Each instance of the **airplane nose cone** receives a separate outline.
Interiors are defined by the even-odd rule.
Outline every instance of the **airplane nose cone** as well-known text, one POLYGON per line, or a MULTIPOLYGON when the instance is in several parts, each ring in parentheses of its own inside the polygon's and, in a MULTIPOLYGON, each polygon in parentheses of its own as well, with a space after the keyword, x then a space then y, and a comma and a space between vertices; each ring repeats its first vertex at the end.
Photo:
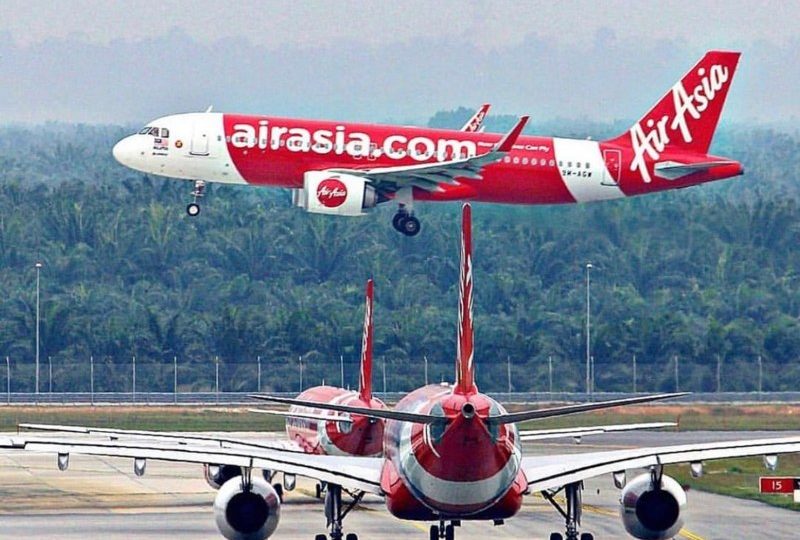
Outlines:
POLYGON ((116 161, 123 165, 130 166, 135 156, 135 141, 132 140, 132 137, 126 137, 115 144, 112 150, 112 154, 116 161))

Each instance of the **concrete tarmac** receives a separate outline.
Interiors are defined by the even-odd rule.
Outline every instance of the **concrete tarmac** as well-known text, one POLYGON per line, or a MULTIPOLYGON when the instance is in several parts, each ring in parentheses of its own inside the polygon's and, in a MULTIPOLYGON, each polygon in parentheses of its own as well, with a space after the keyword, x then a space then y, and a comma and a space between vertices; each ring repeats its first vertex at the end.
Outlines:
MULTIPOLYGON (((211 506, 215 493, 202 478, 202 470, 199 466, 148 462, 146 477, 134 476, 131 460, 72 456, 69 471, 58 472, 54 455, 6 452, 0 455, 0 539, 37 538, 57 540, 161 540, 165 538, 192 540, 219 540, 211 506)), ((796 539, 800 514, 758 503, 691 491, 685 526, 679 537, 690 540, 771 539, 796 539)), ((521 512, 502 526, 465 522, 455 535, 459 540, 514 539, 534 540, 547 539, 550 532, 563 530, 563 521, 546 501, 528 496, 521 512)), ((575 452, 644 445, 680 444, 692 442, 784 436, 788 433, 637 433, 589 437, 580 445, 552 442, 524 448, 526 454, 575 452)), ((428 524, 396 520, 386 511, 381 499, 371 496, 345 520, 346 532, 356 532, 361 540, 427 539, 428 524)), ((326 529, 322 504, 313 497, 313 482, 300 480, 296 490, 288 494, 282 509, 280 527, 273 538, 291 540, 309 540, 326 529)), ((584 495, 585 510, 582 531, 594 533, 597 540, 627 538, 618 514, 618 493, 609 476, 588 481, 584 495)))

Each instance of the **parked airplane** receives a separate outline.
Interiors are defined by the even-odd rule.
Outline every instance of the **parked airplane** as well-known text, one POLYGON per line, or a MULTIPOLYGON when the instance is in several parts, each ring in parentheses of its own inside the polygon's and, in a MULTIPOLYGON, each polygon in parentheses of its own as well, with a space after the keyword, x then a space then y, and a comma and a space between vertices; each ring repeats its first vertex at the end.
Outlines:
POLYGON ((603 142, 520 135, 529 117, 523 117, 506 136, 480 132, 478 127, 489 106, 485 104, 461 131, 400 126, 362 124, 208 112, 171 115, 152 121, 137 134, 126 137, 114 146, 113 155, 121 164, 143 172, 195 181, 192 203, 187 206, 188 215, 198 215, 206 181, 292 188, 294 204, 312 213, 358 217, 378 204, 394 200, 399 206, 392 223, 397 230, 412 237, 420 231, 420 223, 414 214, 414 201, 469 200, 513 204, 558 204, 605 200, 691 186, 744 174, 740 162, 707 154, 740 56, 734 52, 710 51, 649 111, 623 135, 603 142))
MULTIPOLYGON (((382 452, 384 420, 345 413, 336 413, 316 407, 294 406, 287 410, 251 409, 255 412, 285 417, 288 441, 255 443, 239 439, 228 438, 224 439, 225 444, 238 447, 268 449, 289 452, 330 455, 379 456, 382 452)), ((365 308, 360 363, 359 386, 357 391, 325 385, 308 388, 298 395, 297 399, 308 402, 350 405, 370 409, 386 409, 385 403, 372 396, 374 282, 371 278, 366 284, 365 297, 365 308)), ((104 428, 89 428, 77 426, 58 426, 39 424, 20 424, 20 428, 37 431, 54 431, 127 438, 158 438, 166 440, 209 442, 209 437, 135 430, 115 430, 104 428)), ((207 483, 217 490, 229 480, 242 474, 238 466, 214 464, 205 464, 204 473, 207 483)), ((294 490, 294 477, 288 475, 282 484, 272 484, 281 500, 284 488, 294 490)), ((318 498, 324 491, 325 485, 321 483, 315 487, 318 498)), ((273 481, 273 471, 265 471, 264 476, 267 481, 273 481)), ((220 440, 213 437, 212 442, 220 440)))
MULTIPOLYGON (((59 469, 67 469, 71 453, 132 458, 136 474, 143 475, 147 459, 200 463, 216 463, 239 467, 242 475, 225 483, 216 494, 214 509, 217 526, 228 540, 264 540, 272 535, 279 524, 281 501, 271 484, 251 473, 255 467, 280 472, 287 476, 299 475, 327 483, 325 514, 330 533, 316 535, 315 540, 357 540, 356 534, 343 532, 343 519, 366 493, 384 497, 388 512, 403 519, 439 522, 430 528, 430 540, 453 540, 457 523, 472 520, 490 520, 499 525, 520 511, 523 495, 539 492, 565 517, 566 540, 594 540, 590 533, 579 534, 583 480, 609 474, 621 492, 621 515, 624 528, 635 538, 653 540, 672 538, 681 527, 687 496, 677 482, 663 473, 665 464, 690 463, 693 474, 702 474, 704 460, 761 455, 768 467, 775 467, 778 454, 800 452, 800 437, 792 437, 523 457, 516 423, 674 397, 683 394, 665 394, 508 413, 501 404, 479 392, 475 380, 472 307, 473 297, 470 208, 465 204, 462 229, 459 312, 455 385, 426 385, 403 398, 394 409, 377 409, 257 395, 258 399, 386 420, 383 458, 300 454, 229 443, 209 437, 202 441, 188 439, 174 444, 145 440, 28 437, 23 435, 0 438, 0 448, 57 453, 59 469), (632 469, 647 469, 628 482, 626 471, 632 469), (355 495, 353 501, 344 505, 343 489, 355 495), (562 506, 555 497, 562 492, 567 503, 562 506)), ((561 533, 553 533, 550 540, 563 540, 561 533)), ((169 437, 181 438, 181 434, 167 433, 169 437)))

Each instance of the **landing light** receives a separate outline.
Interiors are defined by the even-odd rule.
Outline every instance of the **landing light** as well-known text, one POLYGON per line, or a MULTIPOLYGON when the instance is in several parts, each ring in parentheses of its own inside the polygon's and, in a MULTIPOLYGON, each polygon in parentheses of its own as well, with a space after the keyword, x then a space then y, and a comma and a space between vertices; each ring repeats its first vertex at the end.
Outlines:
POLYGON ((699 478, 703 476, 704 470, 704 466, 702 462, 692 462, 690 465, 690 470, 692 478, 699 478))
POLYGON ((69 466, 69 453, 59 453, 57 460, 58 467, 60 471, 66 471, 69 466))

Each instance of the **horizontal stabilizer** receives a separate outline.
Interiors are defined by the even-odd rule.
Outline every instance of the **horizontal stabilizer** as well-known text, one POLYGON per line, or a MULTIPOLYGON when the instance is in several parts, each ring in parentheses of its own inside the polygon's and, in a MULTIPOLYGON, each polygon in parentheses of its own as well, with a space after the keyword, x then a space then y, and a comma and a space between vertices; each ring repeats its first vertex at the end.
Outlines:
POLYGON ((272 402, 318 409, 349 413, 381 420, 392 420, 426 424, 443 418, 429 415, 396 411, 384 409, 376 409, 337 404, 323 403, 311 401, 257 394, 248 396, 255 399, 272 402))
POLYGON ((666 180, 676 180, 695 173, 706 171, 712 168, 716 167, 732 165, 737 165, 737 162, 728 160, 718 160, 720 161, 689 163, 683 163, 671 161, 667 161, 656 163, 654 167, 655 175, 666 180))
MULTIPOLYGON (((570 405, 559 407, 507 413, 490 417, 489 421, 501 424, 506 424, 568 415, 621 406, 645 403, 685 396, 689 393, 670 393, 668 394, 657 394, 600 402, 570 405)), ((333 411, 355 414, 371 418, 425 424, 430 424, 443 421, 443 417, 434 415, 384 409, 375 409, 336 404, 324 403, 258 394, 248 396, 254 399, 333 411)))
POLYGON ((259 409, 251 408, 253 409, 248 409, 249 412, 279 416, 291 418, 296 418, 328 422, 336 422, 351 423, 352 419, 346 416, 320 413, 316 414, 312 413, 259 409))

